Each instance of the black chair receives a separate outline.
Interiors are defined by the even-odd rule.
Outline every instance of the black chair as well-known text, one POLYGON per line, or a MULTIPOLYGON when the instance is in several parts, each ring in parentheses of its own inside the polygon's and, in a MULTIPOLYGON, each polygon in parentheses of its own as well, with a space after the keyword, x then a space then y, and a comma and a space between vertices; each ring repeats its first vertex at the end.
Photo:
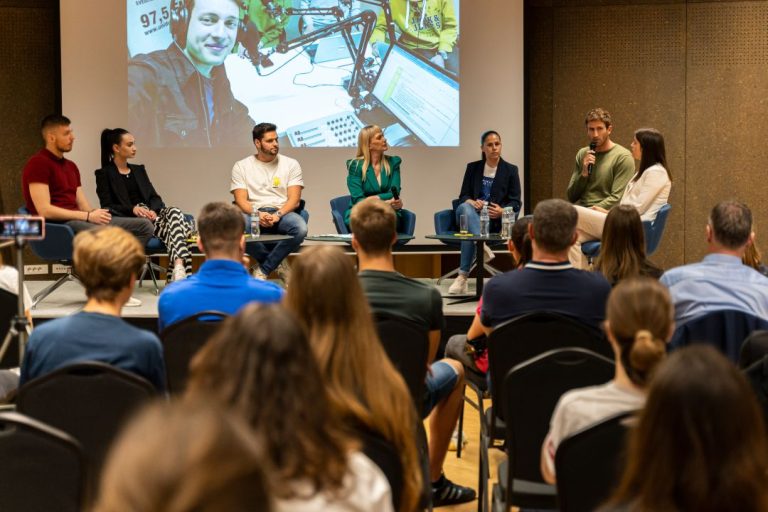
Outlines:
POLYGON ((429 337, 428 330, 423 326, 402 317, 392 315, 376 314, 376 326, 380 339, 389 358, 401 374, 407 385, 415 404, 417 412, 421 412, 425 389, 425 380, 427 368, 429 349, 429 337))
POLYGON ((731 360, 734 364, 738 364, 742 345, 744 341, 754 330, 768 330, 768 321, 743 311, 725 309, 727 310, 717 310, 694 318, 677 327, 668 346, 669 352, 693 344, 702 343, 711 345, 731 360))
POLYGON ((221 320, 229 316, 225 313, 216 311, 204 311, 173 324, 164 329, 160 334, 163 350, 166 369, 166 379, 169 392, 175 394, 184 393, 189 373, 189 363, 197 352, 208 340, 218 328, 221 320))
MULTIPOLYGON (((18 303, 17 305, 18 296, 5 290, 0 290, 0 348, 10 329, 11 323, 17 312, 18 303)), ((18 344, 14 343, 10 343, 6 352, 0 362, 0 369, 5 369, 19 367, 19 357, 18 344)))
POLYGON ((46 512, 50 511, 67 512, 80 512, 83 508, 83 487, 85 467, 79 443, 68 434, 21 414, 13 412, 1 412, 0 418, 0 510, 7 511, 46 512))
POLYGON ((16 403, 18 411, 68 433, 80 442, 88 467, 89 497, 97 487, 101 468, 110 445, 125 422, 138 407, 157 395, 155 387, 144 378, 100 362, 84 362, 63 367, 26 383, 19 388, 16 403))
POLYGON ((739 362, 739 367, 742 369, 748 368, 756 362, 762 360, 765 355, 768 355, 768 330, 758 330, 752 332, 744 341, 740 349, 739 362))
POLYGON ((523 508, 552 509, 557 508, 556 489, 543 481, 540 468, 541 447, 549 428, 550 420, 556 404, 563 394, 572 389, 606 383, 614 376, 615 368, 612 360, 586 349, 574 347, 567 347, 546 352, 511 368, 499 386, 503 391, 499 400, 493 402, 503 411, 506 422, 505 437, 508 459, 499 464, 498 481, 493 490, 493 511, 508 510, 512 506, 523 508))
POLYGON ((404 481, 404 477, 399 453, 395 447, 378 434, 366 431, 359 430, 356 432, 362 443, 362 452, 379 467, 386 477, 391 489, 393 506, 394 510, 399 510, 404 481))
POLYGON ((635 412, 624 412, 612 416, 577 432, 562 440, 557 449, 555 457, 558 501, 561 512, 591 512, 597 509, 601 503, 609 497, 619 480, 625 457, 625 447, 628 430, 628 418, 632 417, 635 412))
MULTIPOLYGON (((522 315, 501 324, 494 329, 487 340, 492 404, 502 404, 504 399, 503 380, 510 369, 532 358, 551 350, 568 347, 579 347, 602 355, 611 360, 613 359, 613 352, 603 333, 573 318, 561 314, 546 312, 536 312, 522 315)), ((489 476, 488 449, 495 446, 495 441, 505 439, 505 424, 503 420, 503 412, 497 406, 483 410, 484 390, 472 384, 477 396, 477 404, 480 417, 479 476, 478 492, 479 500, 478 511, 487 510, 487 483, 489 476)))

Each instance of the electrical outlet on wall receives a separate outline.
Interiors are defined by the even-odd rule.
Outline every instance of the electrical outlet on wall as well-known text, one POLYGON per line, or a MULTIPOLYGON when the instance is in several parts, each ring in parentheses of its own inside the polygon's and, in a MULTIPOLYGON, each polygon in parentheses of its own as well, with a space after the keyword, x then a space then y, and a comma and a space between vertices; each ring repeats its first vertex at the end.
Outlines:
POLYGON ((34 265, 24 265, 24 275, 31 275, 48 274, 48 264, 36 264, 34 265))
POLYGON ((53 264, 52 267, 52 273, 54 274, 58 274, 69 273, 71 269, 71 266, 67 265, 59 264, 53 264))

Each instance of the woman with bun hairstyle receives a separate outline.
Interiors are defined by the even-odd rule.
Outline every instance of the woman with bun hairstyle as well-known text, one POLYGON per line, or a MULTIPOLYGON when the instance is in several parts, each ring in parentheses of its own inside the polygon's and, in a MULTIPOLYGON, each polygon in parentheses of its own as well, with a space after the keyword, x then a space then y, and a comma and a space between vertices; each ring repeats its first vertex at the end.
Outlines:
POLYGON ((553 413, 549 431, 542 446, 541 469, 545 481, 555 483, 556 478, 554 464, 555 456, 559 443, 568 436, 588 426, 618 413, 637 410, 643 407, 647 387, 655 370, 666 356, 666 344, 674 332, 674 309, 667 289, 657 281, 649 278, 633 278, 621 282, 611 291, 606 308, 605 333, 615 354, 616 368, 614 379, 603 385, 571 390, 561 397, 553 413))
POLYGON ((109 210, 113 216, 146 218, 154 224, 154 236, 161 239, 169 250, 169 275, 173 281, 181 280, 191 274, 191 256, 186 242, 193 228, 178 207, 167 207, 154 188, 143 165, 129 164, 127 160, 136 156, 135 137, 124 128, 104 129, 101 134, 101 169, 95 171, 97 191, 101 207, 109 210))

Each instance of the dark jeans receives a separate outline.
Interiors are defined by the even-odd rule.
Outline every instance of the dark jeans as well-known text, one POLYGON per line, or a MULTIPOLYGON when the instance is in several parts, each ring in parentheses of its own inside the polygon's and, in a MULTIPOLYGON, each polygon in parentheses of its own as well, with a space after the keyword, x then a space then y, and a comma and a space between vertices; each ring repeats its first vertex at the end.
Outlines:
MULTIPOLYGON (((261 233, 283 234, 292 236, 292 239, 280 241, 269 251, 263 243, 248 243, 247 248, 247 253, 258 261, 263 274, 268 275, 292 252, 298 249, 307 235, 307 224, 303 216, 293 211, 283 216, 278 223, 269 228, 261 227, 261 233)), ((265 212, 272 213, 278 210, 272 208, 258 209, 265 212)), ((250 226, 248 222, 246 230, 250 233, 250 226)))

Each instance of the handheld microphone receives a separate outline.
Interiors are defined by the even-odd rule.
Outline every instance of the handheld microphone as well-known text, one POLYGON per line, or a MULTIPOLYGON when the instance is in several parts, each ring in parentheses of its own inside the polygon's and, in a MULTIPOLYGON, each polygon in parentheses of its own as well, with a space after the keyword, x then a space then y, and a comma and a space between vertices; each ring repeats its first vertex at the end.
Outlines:
POLYGON ((391 188, 392 196, 393 194, 393 199, 398 200, 400 199, 399 194, 398 188, 394 186, 391 188))
MULTIPOLYGON (((590 143, 589 147, 590 151, 595 151, 597 144, 594 140, 590 143)), ((593 169, 593 163, 589 163, 588 166, 587 170, 588 172, 588 176, 591 177, 593 169)))

